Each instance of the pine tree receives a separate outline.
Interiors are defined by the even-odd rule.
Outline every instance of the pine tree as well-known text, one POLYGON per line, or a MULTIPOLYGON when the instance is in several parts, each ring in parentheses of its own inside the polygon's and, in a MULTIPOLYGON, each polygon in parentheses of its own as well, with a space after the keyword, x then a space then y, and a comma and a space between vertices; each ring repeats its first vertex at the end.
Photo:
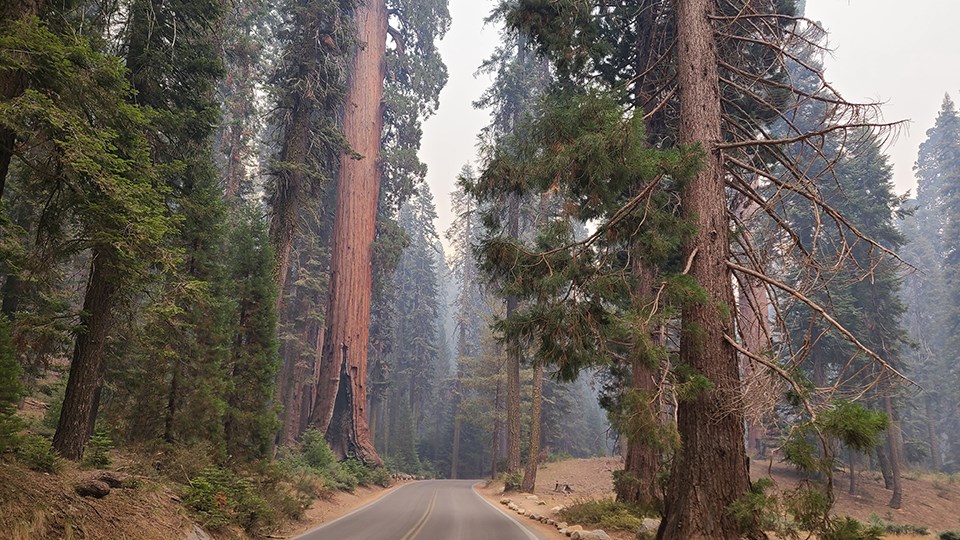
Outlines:
MULTIPOLYGON (((928 232, 939 231, 938 235, 930 236, 942 258, 946 303, 944 325, 946 329, 956 328, 960 321, 960 311, 956 307, 960 297, 960 245, 957 238, 960 233, 960 118, 952 100, 947 96, 933 128, 927 131, 928 140, 921 144, 916 168, 918 180, 918 201, 929 209, 917 217, 929 221, 923 225, 928 232)), ((954 464, 960 463, 960 423, 952 412, 944 415, 948 438, 946 450, 947 462, 954 464)), ((956 356, 952 351, 960 350, 960 341, 955 332, 948 331, 944 344, 943 358, 952 358, 956 356)), ((950 365, 947 372, 951 382, 956 382, 958 371, 954 365, 950 365)))

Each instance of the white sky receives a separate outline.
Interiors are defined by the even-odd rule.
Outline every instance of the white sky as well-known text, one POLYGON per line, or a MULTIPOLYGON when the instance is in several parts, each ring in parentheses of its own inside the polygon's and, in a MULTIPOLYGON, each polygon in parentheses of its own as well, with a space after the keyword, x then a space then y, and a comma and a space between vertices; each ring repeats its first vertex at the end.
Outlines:
MULTIPOLYGON (((894 179, 899 192, 914 189, 915 183, 912 170, 919 146, 935 119, 946 91, 956 100, 960 91, 960 0, 807 0, 807 16, 822 23, 830 33, 830 45, 835 53, 826 61, 827 77, 846 98, 852 100, 876 100, 884 102, 884 116, 887 121, 906 120, 911 121, 887 150, 894 167, 894 179)), ((482 24, 492 5, 492 0, 449 0, 453 27, 439 46, 451 77, 442 94, 439 112, 425 124, 421 159, 430 167, 427 177, 438 207, 438 232, 444 233, 452 219, 449 194, 455 189, 455 179, 462 165, 475 159, 477 134, 488 122, 488 112, 474 110, 471 105, 491 82, 489 76, 473 77, 477 67, 493 50, 499 39, 498 29, 482 24)))

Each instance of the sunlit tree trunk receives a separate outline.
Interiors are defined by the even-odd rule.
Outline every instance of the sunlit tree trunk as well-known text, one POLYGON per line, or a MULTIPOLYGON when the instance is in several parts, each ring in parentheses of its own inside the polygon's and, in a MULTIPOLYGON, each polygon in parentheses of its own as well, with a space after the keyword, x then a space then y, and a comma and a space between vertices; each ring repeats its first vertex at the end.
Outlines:
POLYGON ((658 533, 659 540, 737 540, 744 536, 762 536, 743 527, 730 510, 731 504, 751 489, 744 444, 744 415, 741 403, 741 385, 737 353, 724 337, 733 335, 732 308, 734 304, 731 277, 727 264, 729 256, 729 231, 723 173, 715 145, 721 140, 721 116, 717 48, 711 18, 715 9, 714 0, 677 0, 678 70, 680 109, 679 143, 686 145, 699 145, 704 151, 701 169, 682 189, 683 216, 696 226, 696 232, 685 242, 683 252, 691 267, 690 274, 708 294, 708 301, 701 303, 688 302, 682 309, 680 361, 709 382, 709 386, 679 402, 678 420, 681 448, 672 465, 665 503, 665 516, 658 533))
MULTIPOLYGON (((507 423, 507 460, 506 469, 508 473, 520 472, 521 464, 521 406, 520 383, 520 349, 517 343, 508 343, 506 348, 507 358, 506 368, 507 372, 507 405, 506 409, 507 423)), ((519 237, 519 196, 511 193, 508 198, 508 236, 515 239, 519 237)), ((511 295, 506 298, 506 312, 505 316, 508 320, 517 308, 518 304, 517 298, 511 295)))
POLYGON ((533 493, 535 488, 537 472, 539 464, 541 445, 541 421, 544 368, 542 362, 534 360, 534 366, 530 426, 530 439, 528 455, 521 486, 521 491, 533 493))
POLYGON ((889 388, 885 388, 883 396, 883 404, 887 415, 890 420, 890 424, 886 434, 888 454, 891 475, 891 485, 892 495, 888 506, 895 509, 900 509, 902 502, 902 468, 903 464, 902 435, 898 413, 894 407, 889 388))
POLYGON ((379 152, 383 122, 382 104, 387 30, 387 12, 383 0, 368 0, 357 8, 356 17, 360 47, 356 52, 349 78, 342 132, 355 155, 344 152, 341 158, 334 226, 327 325, 321 358, 317 401, 310 423, 326 432, 327 439, 336 452, 354 456, 368 464, 381 465, 381 460, 369 437, 366 413, 366 386, 372 276, 372 246, 374 239, 380 181, 379 152))

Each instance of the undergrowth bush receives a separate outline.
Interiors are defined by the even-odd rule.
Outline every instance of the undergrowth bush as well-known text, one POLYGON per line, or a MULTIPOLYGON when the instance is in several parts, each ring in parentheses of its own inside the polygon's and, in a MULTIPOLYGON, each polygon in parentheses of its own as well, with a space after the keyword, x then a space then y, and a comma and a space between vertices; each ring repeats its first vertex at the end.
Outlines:
POLYGON ((200 521, 204 526, 215 529, 236 525, 248 531, 253 531, 270 525, 274 522, 273 515, 265 500, 252 489, 251 483, 238 477, 231 471, 216 467, 209 467, 190 481, 190 485, 184 498, 184 504, 197 514, 200 521))
POLYGON ((114 447, 112 439, 104 432, 98 430, 89 440, 82 456, 82 464, 87 467, 98 468, 103 468, 108 467, 111 463, 111 459, 108 452, 114 447))
POLYGON ((960 531, 946 531, 939 534, 939 540, 960 540, 960 531))
POLYGON ((53 449, 51 441, 45 437, 32 434, 27 434, 19 438, 16 454, 18 459, 29 468, 38 472, 57 473, 63 468, 63 461, 57 452, 53 449))
POLYGON ((600 500, 581 500, 561 510, 559 514, 563 521, 580 524, 587 526, 597 526, 606 530, 636 531, 642 523, 643 514, 640 509, 630 505, 610 499, 600 500))
POLYGON ((504 492, 520 490, 522 483, 522 472, 514 472, 512 473, 501 473, 500 478, 504 484, 504 492))

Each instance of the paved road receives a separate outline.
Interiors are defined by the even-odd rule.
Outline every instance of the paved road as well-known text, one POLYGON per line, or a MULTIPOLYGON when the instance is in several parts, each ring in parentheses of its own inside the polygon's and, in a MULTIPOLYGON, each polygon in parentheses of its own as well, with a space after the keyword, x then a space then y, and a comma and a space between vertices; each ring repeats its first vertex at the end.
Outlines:
POLYGON ((325 525, 295 538, 296 540, 538 540, 535 534, 494 507, 473 490, 474 480, 435 480, 417 482, 404 485, 373 503, 325 525))

